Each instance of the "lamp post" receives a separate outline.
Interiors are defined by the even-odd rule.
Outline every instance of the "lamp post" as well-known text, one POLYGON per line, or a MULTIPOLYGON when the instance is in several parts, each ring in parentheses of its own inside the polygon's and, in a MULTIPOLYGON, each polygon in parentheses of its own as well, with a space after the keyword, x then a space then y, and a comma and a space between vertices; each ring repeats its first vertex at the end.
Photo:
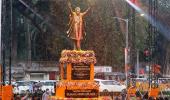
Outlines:
MULTIPOLYGON (((128 37, 129 31, 128 33, 129 29, 128 31, 129 24, 129 20, 133 20, 131 19, 125 19, 118 17, 113 17, 113 18, 126 22, 126 32, 125 37, 126 41, 125 48, 124 54, 125 52, 125 67, 126 79, 126 83, 128 86, 128 80, 127 82, 128 76, 128 68, 129 58, 128 60, 129 52, 129 48, 128 37)), ((140 14, 138 15, 140 16, 144 16, 144 14, 142 13, 140 14)), ((135 15, 135 17, 136 17, 136 16, 135 15)), ((138 63, 138 65, 139 65, 139 64, 138 63)))
POLYGON ((125 67, 126 81, 126 85, 128 85, 128 80, 127 82, 128 76, 128 53, 129 55, 128 51, 129 53, 128 48, 129 50, 128 41, 128 32, 129 30, 128 29, 129 25, 128 27, 129 23, 129 19, 125 19, 117 17, 112 17, 126 22, 126 32, 125 37, 126 41, 125 48, 124 54, 125 52, 125 67))

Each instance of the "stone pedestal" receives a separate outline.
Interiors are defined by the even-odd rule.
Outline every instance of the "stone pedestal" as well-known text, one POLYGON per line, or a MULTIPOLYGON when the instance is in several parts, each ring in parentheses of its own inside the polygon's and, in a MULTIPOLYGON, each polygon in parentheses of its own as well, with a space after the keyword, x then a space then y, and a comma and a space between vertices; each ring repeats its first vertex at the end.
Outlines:
POLYGON ((61 80, 58 84, 56 90, 56 97, 63 98, 97 98, 99 94, 99 85, 95 82, 94 81, 94 65, 96 62, 95 54, 94 51, 88 51, 90 50, 85 51, 67 50, 63 50, 61 54, 60 62, 60 66, 61 80))

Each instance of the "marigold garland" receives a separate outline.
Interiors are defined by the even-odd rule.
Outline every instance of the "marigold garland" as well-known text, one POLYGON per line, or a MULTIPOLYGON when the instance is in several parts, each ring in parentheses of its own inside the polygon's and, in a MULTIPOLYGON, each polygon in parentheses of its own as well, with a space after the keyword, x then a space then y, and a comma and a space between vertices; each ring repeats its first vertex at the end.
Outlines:
POLYGON ((70 89, 82 89, 83 86, 83 89, 98 89, 99 88, 99 84, 95 82, 64 82, 60 81, 57 85, 58 88, 65 87, 69 88, 70 89))
POLYGON ((96 63, 96 59, 94 51, 90 50, 85 51, 79 50, 81 51, 73 50, 63 50, 61 54, 60 63, 75 63, 73 64, 82 63, 89 64, 94 63, 95 64, 96 63))

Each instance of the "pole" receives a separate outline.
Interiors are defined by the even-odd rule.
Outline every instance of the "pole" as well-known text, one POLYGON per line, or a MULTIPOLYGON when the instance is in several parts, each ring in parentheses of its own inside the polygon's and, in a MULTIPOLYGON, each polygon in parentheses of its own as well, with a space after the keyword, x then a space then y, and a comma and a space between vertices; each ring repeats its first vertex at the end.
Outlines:
POLYGON ((125 49, 124 54, 125 52, 125 69, 126 81, 126 85, 128 85, 128 68, 129 58, 128 60, 129 56, 129 52, 128 39, 128 33, 129 29, 128 31, 129 23, 129 19, 125 19, 117 17, 112 17, 126 22, 126 29, 125 40, 126 38, 125 42, 126 40, 125 45, 125 49))
POLYGON ((128 19, 125 19, 126 25, 126 33, 125 37, 126 35, 126 40, 125 53, 125 67, 126 71, 125 69, 126 77, 126 81, 127 83, 126 83, 128 87, 128 62, 129 53, 127 52, 129 52, 128 48, 129 50, 128 45, 128 19))
POLYGON ((2 17, 2 0, 0 0, 0 82, 2 82, 2 47, 1 43, 2 45, 1 40, 1 31, 2 21, 1 23, 2 17))
POLYGON ((128 86, 128 79, 127 81, 128 77, 128 73, 127 75, 128 68, 127 61, 128 51, 126 47, 125 49, 125 69, 126 81, 126 86, 128 86))
POLYGON ((137 50, 137 69, 136 67, 137 78, 139 78, 139 50, 137 50))
POLYGON ((32 64, 31 63, 31 36, 32 32, 30 32, 30 25, 28 19, 27 21, 27 29, 28 43, 28 67, 32 68, 31 67, 32 64))
POLYGON ((1 15, 0 13, 1 17, 1 56, 0 54, 1 58, 0 56, 1 60, 2 66, 2 75, 1 73, 2 77, 2 85, 5 86, 5 82, 6 78, 5 80, 6 76, 6 72, 4 71, 6 71, 5 60, 5 46, 4 37, 2 31, 3 30, 5 30, 3 28, 6 28, 4 27, 2 28, 2 27, 5 23, 5 19, 6 20, 4 15, 6 15, 6 8, 5 10, 6 5, 6 1, 4 0, 3 0, 1 2, 1 15))
POLYGON ((6 71, 5 58, 5 45, 3 41, 2 46, 2 72, 3 76, 2 74, 3 78, 2 76, 3 86, 5 86, 6 75, 6 71))
POLYGON ((2 0, 0 0, 0 62, 2 65, 2 60, 1 56, 2 58, 1 47, 2 49, 1 40, 1 32, 2 34, 1 30, 2 22, 1 23, 2 17, 2 0))
POLYGON ((10 8, 11 12, 11 17, 10 22, 11 20, 10 27, 10 38, 9 36, 10 40, 10 47, 9 50, 10 48, 9 53, 10 53, 9 56, 9 85, 11 85, 11 70, 12 64, 11 63, 12 57, 11 56, 12 44, 12 40, 13 26, 13 0, 10 0, 10 4, 11 10, 10 8))
POLYGON ((126 21, 126 48, 128 48, 128 23, 129 23, 127 18, 126 21))

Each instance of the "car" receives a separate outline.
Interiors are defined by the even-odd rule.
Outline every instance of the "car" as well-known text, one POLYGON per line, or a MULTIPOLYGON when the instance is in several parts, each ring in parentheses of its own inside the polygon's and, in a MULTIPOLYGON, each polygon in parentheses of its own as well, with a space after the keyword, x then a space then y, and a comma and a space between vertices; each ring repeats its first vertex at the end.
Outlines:
POLYGON ((16 87, 15 92, 19 94, 23 94, 26 93, 27 90, 29 90, 29 84, 27 82, 23 81, 18 81, 17 80, 16 85, 15 89, 16 87))
POLYGON ((57 81, 55 80, 43 80, 45 81, 41 81, 42 85, 41 89, 44 91, 47 89, 48 89, 52 92, 50 93, 55 93, 55 88, 57 81))
POLYGON ((30 84, 37 83, 34 81, 17 81, 15 84, 14 90, 14 94, 25 94, 28 89, 29 91, 30 84))
POLYGON ((147 81, 149 79, 145 78, 133 78, 137 81, 147 81))
POLYGON ((121 83, 114 80, 106 80, 98 79, 94 79, 96 83, 97 82, 98 83, 100 87, 99 88, 99 92, 121 92, 125 91, 126 87, 125 85, 121 84, 121 83))

